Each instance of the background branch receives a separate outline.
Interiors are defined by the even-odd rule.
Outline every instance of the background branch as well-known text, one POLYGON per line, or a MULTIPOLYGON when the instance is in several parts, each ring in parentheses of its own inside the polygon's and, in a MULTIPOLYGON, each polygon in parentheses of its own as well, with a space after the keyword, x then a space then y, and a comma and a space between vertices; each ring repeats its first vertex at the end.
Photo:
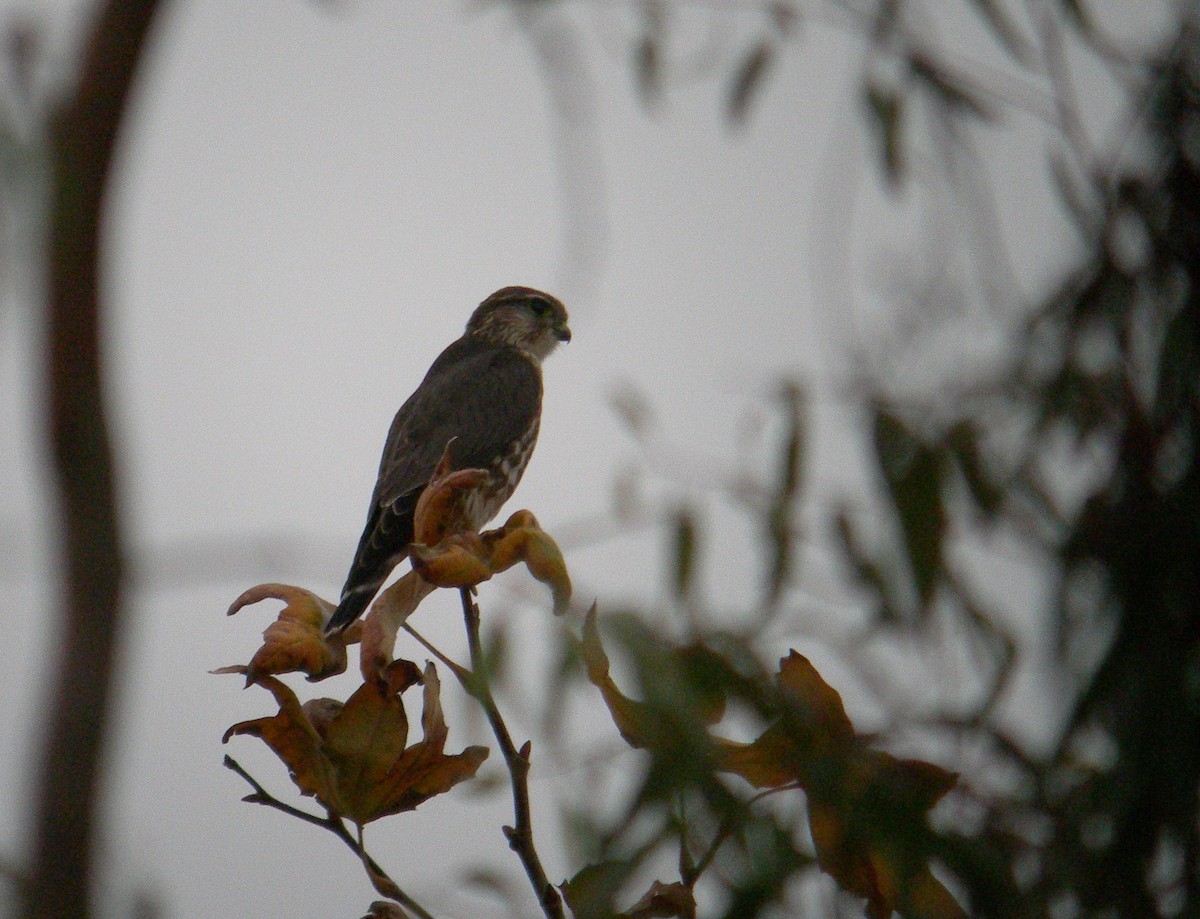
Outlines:
POLYGON ((135 71, 157 3, 153 0, 114 0, 103 7, 86 51, 77 91, 56 112, 51 129, 53 192, 49 247, 49 291, 46 366, 49 395, 49 438, 58 506, 63 583, 60 655, 51 685, 47 736, 36 772, 41 778, 35 805, 32 866, 23 914, 31 919, 85 918, 90 915, 89 895, 95 809, 121 612, 122 552, 113 464, 103 401, 98 278, 103 211, 118 132, 135 71))

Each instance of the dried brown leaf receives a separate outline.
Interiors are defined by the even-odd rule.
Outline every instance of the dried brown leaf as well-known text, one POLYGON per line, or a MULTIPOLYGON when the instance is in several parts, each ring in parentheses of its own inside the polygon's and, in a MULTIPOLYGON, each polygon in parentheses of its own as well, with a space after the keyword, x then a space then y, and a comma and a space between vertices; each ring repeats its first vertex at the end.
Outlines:
POLYGON ((277 618, 263 631, 263 643, 253 656, 247 669, 247 680, 252 683, 257 676, 300 671, 312 682, 343 672, 347 664, 346 645, 360 639, 360 627, 356 625, 342 633, 326 636, 322 630, 336 607, 307 589, 279 583, 267 583, 250 588, 238 597, 230 607, 227 614, 233 615, 243 608, 266 599, 279 599, 286 603, 277 618))
POLYGON ((444 746, 448 731, 440 708, 440 686, 432 663, 421 673, 411 661, 393 661, 378 678, 368 680, 342 705, 323 699, 303 707, 284 683, 270 676, 259 676, 253 681, 272 692, 281 707, 277 715, 236 724, 225 733, 225 741, 238 734, 261 737, 283 761, 303 794, 316 796, 328 810, 362 825, 389 814, 410 810, 475 774, 488 754, 487 748, 472 746, 457 754, 445 755, 444 746), (406 747, 409 723, 400 695, 418 681, 424 684, 423 740, 406 747))

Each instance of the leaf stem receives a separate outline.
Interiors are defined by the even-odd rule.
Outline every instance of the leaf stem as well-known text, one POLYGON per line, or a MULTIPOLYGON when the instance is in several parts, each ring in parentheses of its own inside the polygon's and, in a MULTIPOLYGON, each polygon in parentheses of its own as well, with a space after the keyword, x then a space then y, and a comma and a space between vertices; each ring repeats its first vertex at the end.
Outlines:
POLYGON ((398 886, 366 851, 361 838, 361 826, 357 837, 349 831, 341 818, 331 812, 322 817, 292 806, 274 797, 232 757, 225 755, 223 764, 242 778, 252 787, 254 793, 245 797, 244 801, 270 807, 318 827, 328 830, 344 842, 361 860, 376 891, 400 904, 420 919, 436 919, 398 886))
POLYGON ((726 816, 707 848, 698 860, 693 860, 687 848, 686 839, 681 835, 681 880, 689 889, 693 888, 698 879, 711 865, 719 849, 741 824, 749 813, 751 807, 759 801, 771 795, 781 792, 795 790, 801 788, 798 782, 766 789, 755 794, 746 801, 741 811, 726 816))
POLYGON ((472 667, 469 676, 459 676, 465 690, 479 702, 487 717, 509 771, 514 805, 514 826, 502 828, 510 846, 519 858, 547 919, 564 919, 562 899, 557 889, 548 879, 534 845, 528 784, 529 761, 531 746, 528 740, 518 751, 500 713, 492 693, 480 636, 480 611, 472 596, 470 588, 461 588, 460 592, 472 667))
POLYGON ((468 683, 471 678, 470 671, 455 662, 444 654, 408 623, 404 623, 401 627, 406 631, 455 675, 466 688, 468 683))

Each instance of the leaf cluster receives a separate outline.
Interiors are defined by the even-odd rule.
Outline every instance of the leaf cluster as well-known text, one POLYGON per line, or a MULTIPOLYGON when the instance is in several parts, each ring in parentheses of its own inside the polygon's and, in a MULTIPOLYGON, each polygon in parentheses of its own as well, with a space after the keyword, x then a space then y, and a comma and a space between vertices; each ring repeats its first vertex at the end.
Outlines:
POLYGON ((846 891, 863 899, 870 919, 893 915, 949 919, 967 914, 929 868, 939 845, 926 820, 928 812, 955 784, 956 775, 928 762, 898 759, 875 747, 855 731, 836 692, 805 657, 791 650, 774 674, 762 670, 747 653, 697 642, 679 645, 651 632, 635 618, 615 618, 619 645, 639 686, 640 698, 625 694, 613 679, 594 609, 586 619, 579 653, 588 679, 600 692, 621 735, 630 746, 648 752, 649 761, 623 815, 593 842, 601 858, 566 884, 565 896, 577 915, 638 916, 640 905, 622 913, 616 903, 624 883, 666 847, 677 849, 679 880, 655 881, 651 891, 671 890, 690 906, 685 910, 654 915, 694 916, 694 890, 706 873, 719 873, 727 904, 721 916, 754 916, 786 903, 791 881, 815 863, 846 891), (751 712, 761 728, 755 740, 740 743, 715 732, 730 705, 751 712), (784 815, 806 810, 807 818, 784 815), (767 797, 780 807, 766 807, 767 797))

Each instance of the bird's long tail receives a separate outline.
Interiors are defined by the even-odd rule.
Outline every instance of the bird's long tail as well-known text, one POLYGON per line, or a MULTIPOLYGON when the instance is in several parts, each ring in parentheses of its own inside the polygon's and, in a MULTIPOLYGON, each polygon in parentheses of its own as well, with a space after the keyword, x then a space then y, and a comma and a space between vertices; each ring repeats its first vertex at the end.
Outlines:
POLYGON ((325 636, 338 633, 344 630, 349 626, 365 611, 385 578, 377 581, 373 580, 369 583, 359 584, 344 592, 337 608, 324 629, 325 636))

